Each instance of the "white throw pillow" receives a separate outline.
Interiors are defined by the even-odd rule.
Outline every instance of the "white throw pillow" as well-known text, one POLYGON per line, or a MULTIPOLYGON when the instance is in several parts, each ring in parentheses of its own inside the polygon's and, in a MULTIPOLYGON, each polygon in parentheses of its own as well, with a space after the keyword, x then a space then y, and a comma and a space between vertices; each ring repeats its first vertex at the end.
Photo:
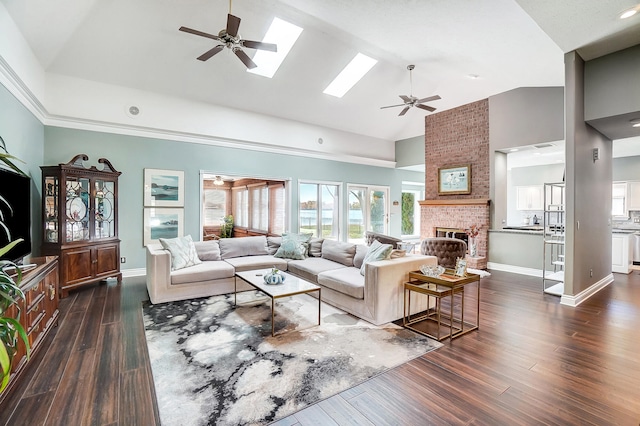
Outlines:
POLYGON ((360 269, 361 275, 365 275, 365 264, 376 261, 388 259, 393 249, 393 246, 389 244, 382 244, 377 240, 373 240, 364 259, 363 263, 360 269))
POLYGON ((202 263, 198 256, 194 243, 190 235, 187 236, 169 239, 160 238, 159 240, 164 249, 168 250, 171 255, 171 270, 176 270, 202 263))

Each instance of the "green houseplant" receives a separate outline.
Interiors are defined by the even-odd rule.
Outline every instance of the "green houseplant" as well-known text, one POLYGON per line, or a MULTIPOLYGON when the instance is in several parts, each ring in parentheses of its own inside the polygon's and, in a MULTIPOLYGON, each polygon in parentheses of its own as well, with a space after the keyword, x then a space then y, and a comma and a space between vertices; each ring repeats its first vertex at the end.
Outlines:
MULTIPOLYGON (((0 262, 0 369, 1 373, 0 378, 0 393, 5 389, 9 381, 13 358, 17 350, 18 340, 19 336, 24 341, 27 351, 27 356, 29 356, 30 348, 26 332, 19 322, 20 311, 17 302, 20 298, 24 299, 24 294, 18 286, 22 278, 22 273, 19 267, 12 262, 4 260, 0 262), (15 304, 18 309, 16 317, 12 317, 7 314, 8 309, 15 304), (15 269, 16 273, 15 278, 7 271, 10 268, 15 269)), ((23 239, 18 239, 0 249, 0 256, 4 255, 23 239)))

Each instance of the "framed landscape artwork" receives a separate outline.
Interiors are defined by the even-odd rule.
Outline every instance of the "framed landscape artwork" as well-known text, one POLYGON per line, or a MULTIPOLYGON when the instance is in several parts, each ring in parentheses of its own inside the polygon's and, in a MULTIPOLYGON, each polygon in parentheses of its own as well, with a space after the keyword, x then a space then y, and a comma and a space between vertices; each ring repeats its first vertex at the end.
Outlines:
POLYGON ((438 169, 438 194, 440 195, 471 194, 471 165, 461 165, 459 166, 447 167, 438 169))
POLYGON ((180 171, 153 169, 144 169, 144 207, 184 207, 184 172, 180 171))
POLYGON ((180 208, 144 208, 144 244, 145 246, 151 243, 157 243, 160 238, 174 238, 183 236, 184 232, 184 209, 180 208))

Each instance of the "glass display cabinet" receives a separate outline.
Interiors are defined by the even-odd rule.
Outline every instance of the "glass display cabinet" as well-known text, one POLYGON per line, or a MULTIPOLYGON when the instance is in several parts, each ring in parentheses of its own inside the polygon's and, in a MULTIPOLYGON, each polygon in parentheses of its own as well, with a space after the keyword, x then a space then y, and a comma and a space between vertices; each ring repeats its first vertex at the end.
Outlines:
POLYGON ((59 283, 61 297, 65 297, 70 289, 112 277, 121 281, 117 204, 118 178, 121 173, 115 170, 108 160, 101 158, 97 161, 104 166, 101 170, 92 165, 89 169, 82 163, 89 160, 86 154, 78 154, 68 163, 55 166, 42 166, 42 193, 43 232, 42 255, 58 255, 60 276, 59 283))

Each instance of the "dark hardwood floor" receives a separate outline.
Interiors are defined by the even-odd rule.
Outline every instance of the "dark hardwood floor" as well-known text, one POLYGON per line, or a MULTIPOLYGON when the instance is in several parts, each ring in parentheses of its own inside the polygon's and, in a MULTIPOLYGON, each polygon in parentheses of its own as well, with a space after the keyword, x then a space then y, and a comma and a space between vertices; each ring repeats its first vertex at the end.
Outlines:
MULTIPOLYGON (((640 425, 640 274, 636 271, 629 275, 614 274, 616 281, 576 308, 561 306, 557 297, 542 294, 540 279, 496 271, 481 282, 481 329, 459 338, 441 348, 279 421, 276 425, 351 425, 506 424, 510 425, 555 424, 640 425)), ((0 424, 129 425, 151 425, 159 423, 139 304, 147 298, 144 277, 127 278, 121 286, 114 282, 75 292, 61 302, 61 322, 48 339, 48 348, 37 355, 22 382, 0 406, 0 424)))

